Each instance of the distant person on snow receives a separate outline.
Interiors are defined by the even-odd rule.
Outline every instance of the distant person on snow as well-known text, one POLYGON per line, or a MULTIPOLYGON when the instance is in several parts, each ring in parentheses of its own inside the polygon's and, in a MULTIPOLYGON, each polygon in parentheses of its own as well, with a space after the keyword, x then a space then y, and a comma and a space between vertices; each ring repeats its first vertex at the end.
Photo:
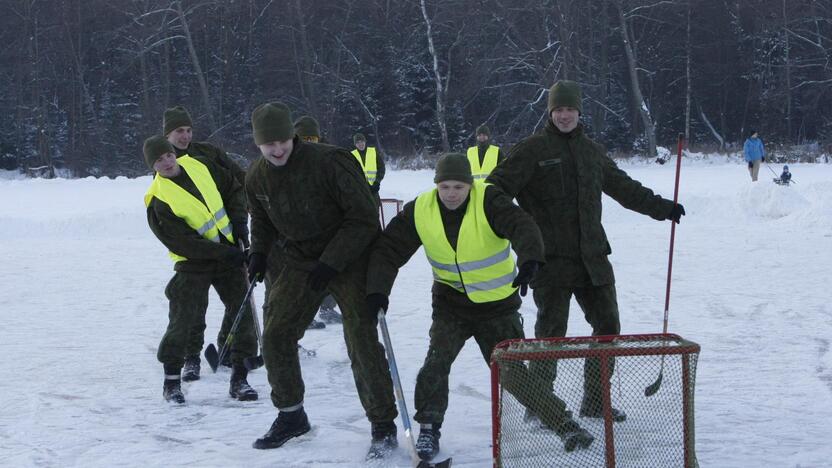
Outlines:
MULTIPOLYGON (((169 301, 169 323, 158 349, 157 358, 163 364, 165 376, 163 394, 165 400, 181 404, 185 402, 180 383, 182 369, 188 354, 193 329, 204 323, 209 297, 209 288, 213 286, 226 308, 220 333, 227 334, 248 290, 244 267, 246 256, 236 242, 248 237, 243 189, 230 173, 220 168, 209 160, 190 156, 177 157, 173 147, 162 135, 146 139, 143 149, 145 163, 157 173, 144 197, 148 223, 155 236, 168 248, 176 272, 164 291, 169 301)), ((231 348, 232 371, 229 392, 231 397, 242 401, 256 400, 259 396, 248 384, 244 359, 255 355, 257 347, 251 312, 245 314, 231 348)))
MULTIPOLYGON (((550 89, 548 97, 548 118, 544 129, 515 145, 504 162, 498 166, 486 180, 502 190, 532 216, 541 230, 546 250, 545 263, 531 283, 538 312, 534 331, 537 338, 566 336, 571 297, 575 297, 595 335, 615 335, 621 333, 613 269, 608 259, 611 249, 602 224, 602 195, 606 194, 626 208, 659 220, 671 220, 677 224, 685 213, 683 206, 663 198, 630 177, 606 154, 605 148, 588 137, 579 121, 582 108, 580 86, 573 81, 558 81, 550 89)), ((603 418, 602 388, 599 359, 586 359, 584 373, 584 396, 580 411, 582 417, 603 418)), ((556 366, 536 367, 534 372, 544 372, 551 382, 556 378, 556 366)), ((627 418, 623 411, 611 408, 614 421, 622 421, 627 418)))
MULTIPOLYGON (((175 106, 165 110, 163 116, 163 134, 173 147, 177 158, 187 155, 208 160, 231 174, 241 187, 244 187, 245 171, 235 162, 222 149, 207 142, 193 142, 193 122, 187 109, 181 106, 175 106)), ((205 320, 203 316, 195 325, 190 333, 186 358, 182 375, 183 381, 191 381, 200 379, 201 360, 200 355, 204 342, 205 320)), ((220 332, 217 338, 217 343, 224 343, 227 327, 220 332)), ((229 356, 227 354, 222 365, 230 366, 229 356)), ((244 241, 248 246, 247 235, 244 241)))
POLYGON ((747 162, 749 171, 752 181, 757 181, 761 162, 765 162, 765 150, 762 140, 760 139, 756 130, 751 130, 744 144, 743 151, 745 161, 747 162))
POLYGON ((470 163, 474 180, 481 182, 487 177, 500 161, 506 158, 500 147, 491 144, 490 139, 490 128, 486 125, 480 125, 476 130, 476 145, 468 148, 467 153, 467 158, 470 163))
POLYGON ((790 172, 788 165, 784 165, 783 170, 779 178, 780 179, 773 179, 780 185, 790 185, 792 176, 790 172))
MULTIPOLYGON (((372 317, 388 309, 388 298, 399 270, 421 246, 433 268, 432 319, 428 352, 417 378, 415 393, 415 420, 421 424, 416 446, 418 454, 423 460, 431 460, 439 450, 440 431, 448 404, 449 376, 452 365, 468 339, 474 337, 487 364, 495 345, 506 339, 525 338, 519 309, 529 283, 544 260, 543 242, 540 231, 530 216, 498 189, 473 179, 468 157, 459 153, 447 153, 437 161, 434 181, 436 186, 405 205, 402 212, 392 219, 372 249, 367 276, 367 316, 372 317), (519 269, 517 273, 511 247, 517 252, 519 269)), ((544 424, 562 438, 567 451, 588 447, 594 439, 573 420, 565 409, 566 404, 552 393, 550 381, 539 379, 519 363, 507 370, 503 378, 504 387, 539 417, 544 424)))
POLYGON ((379 192, 381 182, 384 177, 386 172, 383 154, 375 147, 367 145, 366 137, 361 133, 356 133, 353 137, 353 141, 355 148, 351 153, 359 163, 378 205, 381 205, 379 192))

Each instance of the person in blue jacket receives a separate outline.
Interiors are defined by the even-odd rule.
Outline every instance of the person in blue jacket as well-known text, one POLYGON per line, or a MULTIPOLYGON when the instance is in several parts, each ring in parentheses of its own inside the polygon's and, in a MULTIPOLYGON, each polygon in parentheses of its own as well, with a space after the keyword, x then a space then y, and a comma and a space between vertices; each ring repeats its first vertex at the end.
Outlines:
POLYGON ((765 151, 763 143, 759 137, 756 130, 751 130, 750 135, 746 140, 743 147, 744 159, 747 162, 752 181, 757 181, 761 162, 765 162, 765 151))

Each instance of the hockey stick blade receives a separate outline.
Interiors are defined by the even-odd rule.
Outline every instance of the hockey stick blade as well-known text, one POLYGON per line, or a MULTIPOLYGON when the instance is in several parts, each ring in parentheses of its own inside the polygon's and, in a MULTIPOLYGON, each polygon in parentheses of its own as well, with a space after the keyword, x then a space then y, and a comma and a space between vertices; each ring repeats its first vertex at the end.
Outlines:
POLYGON ((650 385, 645 388, 644 393, 645 397, 649 397, 657 393, 661 385, 663 378, 663 373, 661 370, 657 379, 654 383, 650 385))
POLYGON ((264 361, 262 355, 254 356, 245 358, 243 363, 247 370, 251 371, 259 368, 264 365, 264 361))
POLYGON ((216 348, 214 344, 209 344, 206 348, 204 352, 205 357, 209 364, 213 372, 216 372, 219 364, 219 356, 216 348))

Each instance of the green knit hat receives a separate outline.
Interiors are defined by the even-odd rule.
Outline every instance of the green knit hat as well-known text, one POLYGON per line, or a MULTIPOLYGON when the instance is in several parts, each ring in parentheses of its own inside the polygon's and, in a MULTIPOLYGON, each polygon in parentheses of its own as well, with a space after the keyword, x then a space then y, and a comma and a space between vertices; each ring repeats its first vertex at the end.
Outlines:
POLYGON ((320 129, 318 121, 314 118, 310 116, 302 116, 294 122, 294 132, 300 137, 316 137, 320 138, 320 129))
POLYGON ((361 133, 356 133, 355 135, 354 133, 353 140, 354 144, 357 144, 358 141, 365 141, 366 143, 366 137, 361 133))
POLYGON ((469 161, 465 155, 460 153, 446 153, 441 156, 437 162, 435 172, 434 182, 437 183, 448 180, 452 180, 464 182, 471 184, 473 183, 473 178, 469 161))
POLYGON ((174 149, 170 142, 163 136, 159 135, 155 135, 145 140, 143 146, 143 152, 145 161, 148 167, 152 169, 155 162, 163 155, 170 152, 174 152, 174 149))
POLYGON ((576 109, 580 112, 582 112, 581 100, 582 98, 580 87, 577 82, 565 80, 558 81, 550 88, 548 98, 548 111, 550 114, 552 110, 558 107, 571 107, 576 109))
POLYGON ((277 141, 285 141, 293 138, 295 133, 292 121, 291 111, 287 105, 281 102, 277 101, 276 102, 266 103, 259 106, 253 111, 251 118, 252 128, 255 144, 259 145, 277 141))
POLYGON ((475 135, 484 134, 488 136, 490 136, 490 130, 488 126, 486 125, 480 125, 476 130, 475 135))
POLYGON ((179 127, 187 126, 192 127, 192 120, 187 110, 181 106, 174 106, 176 107, 169 108, 165 110, 163 118, 163 135, 166 136, 179 127))

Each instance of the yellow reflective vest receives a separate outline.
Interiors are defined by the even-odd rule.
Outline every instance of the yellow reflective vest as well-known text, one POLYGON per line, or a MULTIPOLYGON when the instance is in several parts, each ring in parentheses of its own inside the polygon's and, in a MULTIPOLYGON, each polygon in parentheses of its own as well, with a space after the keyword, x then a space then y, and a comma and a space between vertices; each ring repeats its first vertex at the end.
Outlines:
POLYGON ((361 166, 369 185, 373 185, 375 183, 377 174, 377 160, 376 149, 373 147, 366 147, 365 157, 363 162, 359 151, 356 149, 351 152, 361 166))
MULTIPOLYGON (((146 208, 154 197, 167 204, 173 213, 184 221, 204 238, 219 243, 221 234, 234 246, 234 240, 230 220, 225 210, 222 198, 208 168, 201 162, 187 155, 177 158, 178 163, 194 183, 205 202, 205 203, 169 179, 156 174, 152 183, 144 197, 146 208)), ((170 257, 176 262, 188 259, 173 252, 169 252, 170 257)))
POLYGON ((471 168, 474 180, 484 180, 493 170, 496 167, 497 163, 499 148, 490 144, 484 156, 482 166, 480 164, 477 146, 469 147, 467 151, 467 155, 471 168))
POLYGON ((416 198, 414 215, 416 228, 423 245, 428 260, 432 267, 435 281, 445 284, 466 295, 473 303, 483 303, 501 300, 511 295, 517 288, 510 286, 516 275, 515 260, 508 240, 497 236, 489 225, 484 211, 485 190, 487 183, 477 183, 472 185, 468 203, 458 236, 456 251, 452 248, 447 238, 441 216, 436 189, 421 194, 416 198))

